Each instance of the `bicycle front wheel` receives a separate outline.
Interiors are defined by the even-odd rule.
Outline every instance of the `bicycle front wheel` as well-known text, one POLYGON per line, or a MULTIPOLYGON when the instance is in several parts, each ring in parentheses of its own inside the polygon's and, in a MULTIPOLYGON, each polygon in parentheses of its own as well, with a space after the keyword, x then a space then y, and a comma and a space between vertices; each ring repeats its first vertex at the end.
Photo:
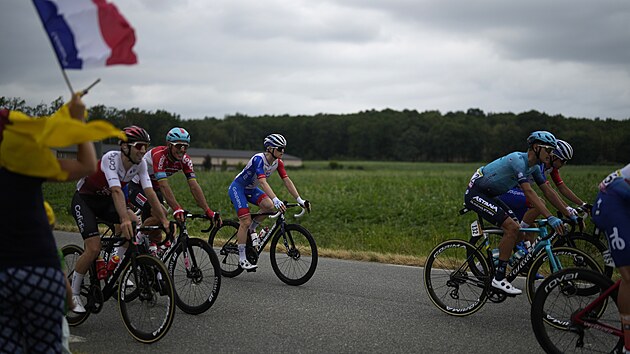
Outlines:
POLYGON ((242 273, 244 269, 240 268, 237 238, 237 233, 239 226, 238 222, 231 220, 223 220, 221 227, 213 229, 208 239, 208 243, 214 250, 218 256, 221 271, 221 275, 230 278, 235 277, 242 273))
POLYGON ((618 309, 616 305, 617 291, 612 292, 608 297, 604 297, 591 312, 585 315, 582 319, 595 327, 590 327, 574 320, 574 316, 597 298, 613 285, 612 281, 601 274, 584 268, 570 268, 550 275, 541 285, 534 298, 531 309, 531 321, 533 330, 538 342, 547 353, 607 353, 620 352, 623 345, 623 337, 618 337, 605 331, 604 326, 621 331, 621 325, 618 309), (579 290, 585 288, 597 290, 584 293, 579 290))
POLYGON ((273 237, 270 247, 270 255, 272 268, 279 279, 289 285, 297 286, 306 283, 313 275, 316 269, 318 261, 318 256, 317 247, 314 239, 308 230, 301 226, 296 224, 289 224, 284 226, 284 233, 278 232, 273 237))
POLYGON ((582 250, 592 257, 602 268, 605 275, 611 278, 614 271, 614 263, 610 254, 608 247, 595 237, 595 236, 579 232, 575 232, 569 234, 564 237, 559 237, 554 245, 572 247, 582 250))
MULTIPOLYGON (((526 290, 530 303, 532 302, 536 291, 542 281, 557 270, 572 268, 586 268, 597 272, 602 273, 602 269, 595 260, 583 251, 575 248, 567 247, 553 247, 552 252, 553 256, 559 264, 560 268, 556 270, 552 269, 552 265, 546 252, 544 251, 535 258, 529 270, 526 281, 526 290)), ((585 288, 579 291, 588 291, 585 288)))
MULTIPOLYGON (((70 244, 62 247, 62 253, 66 266, 65 272, 71 284, 74 273, 76 264, 79 258, 84 251, 80 246, 70 244)), ((76 313, 69 309, 66 314, 66 318, 68 322, 69 326, 77 326, 85 322, 91 313, 89 310, 84 313, 76 313)), ((84 304, 88 304, 88 298, 90 286, 90 275, 91 269, 87 269, 89 271, 85 274, 81 288, 80 295, 84 304)))
POLYGON ((468 242, 460 240, 450 240, 441 243, 433 249, 427 259, 424 270, 424 284, 429 297, 436 307, 447 314, 457 316, 467 316, 476 312, 487 302, 489 285, 492 278, 491 272, 486 260, 478 250, 468 242))
POLYGON ((208 310, 216 300, 220 289, 221 281, 221 272, 217 256, 211 247, 203 240, 196 238, 189 238, 187 241, 187 251, 185 253, 181 243, 177 248, 173 256, 169 262, 169 273, 171 274, 176 296, 177 306, 184 312, 195 315, 200 314, 208 310))
POLYGON ((172 281, 164 264, 155 257, 147 255, 139 255, 129 262, 123 272, 119 284, 119 308, 125 326, 134 339, 144 343, 153 343, 164 337, 172 325, 175 312, 175 298, 172 281), (134 295, 127 298, 130 293, 134 295))

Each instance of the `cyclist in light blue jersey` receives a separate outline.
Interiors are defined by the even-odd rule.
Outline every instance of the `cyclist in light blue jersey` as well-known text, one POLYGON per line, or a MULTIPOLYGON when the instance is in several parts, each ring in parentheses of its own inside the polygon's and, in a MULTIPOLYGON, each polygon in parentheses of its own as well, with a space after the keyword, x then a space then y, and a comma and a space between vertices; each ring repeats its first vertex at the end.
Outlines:
POLYGON ((612 258, 622 278, 617 297, 617 305, 619 310, 623 328, 625 344, 623 353, 630 353, 630 163, 623 168, 612 173, 600 183, 600 189, 592 213, 592 218, 596 226, 606 233, 612 258))
POLYGON ((247 232, 251 233, 252 240, 257 240, 256 228, 265 216, 252 220, 249 208, 248 202, 259 206, 262 212, 271 212, 275 208, 282 211, 286 210, 284 203, 278 198, 266 180, 274 171, 278 172, 285 186, 289 192, 303 208, 310 210, 310 202, 301 198, 295 186, 286 172, 282 159, 286 146, 286 140, 281 134, 270 134, 264 140, 265 152, 254 155, 243 169, 235 178, 228 189, 228 193, 239 219, 239 227, 237 234, 240 264, 241 268, 248 270, 255 269, 258 265, 253 265, 246 259, 246 250, 247 232))
POLYGON ((499 263, 492 283, 493 287, 511 295, 522 294, 521 290, 516 288, 505 279, 505 274, 508 261, 519 235, 519 225, 513 211, 504 203, 498 197, 518 185, 539 212, 547 218, 551 226, 559 233, 564 233, 564 227, 562 221, 550 213, 543 202, 532 188, 530 182, 530 177, 538 184, 545 197, 559 210, 562 206, 562 201, 546 182, 538 163, 549 163, 551 153, 557 146, 557 140, 551 133, 544 131, 535 131, 528 137, 527 142, 529 147, 527 152, 513 152, 490 163, 478 169, 473 175, 464 196, 465 205, 471 210, 475 211, 485 219, 500 227, 504 230, 504 235, 499 244, 499 263))

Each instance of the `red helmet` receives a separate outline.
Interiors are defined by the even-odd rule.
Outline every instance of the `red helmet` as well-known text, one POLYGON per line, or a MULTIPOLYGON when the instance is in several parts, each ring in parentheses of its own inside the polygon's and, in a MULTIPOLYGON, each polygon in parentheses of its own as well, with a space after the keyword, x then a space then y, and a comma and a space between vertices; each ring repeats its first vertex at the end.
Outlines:
MULTIPOLYGON (((127 138, 126 143, 143 142, 150 143, 150 137, 146 130, 140 127, 134 125, 134 126, 125 127, 123 130, 127 138)), ((120 140, 120 144, 124 143, 120 140)))

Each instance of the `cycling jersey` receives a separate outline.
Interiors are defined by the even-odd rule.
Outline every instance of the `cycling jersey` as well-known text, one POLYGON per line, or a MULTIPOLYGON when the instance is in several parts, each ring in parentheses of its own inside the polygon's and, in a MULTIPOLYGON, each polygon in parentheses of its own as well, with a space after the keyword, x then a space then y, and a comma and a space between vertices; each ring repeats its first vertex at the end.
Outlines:
POLYGON ((276 169, 282 179, 288 177, 282 159, 277 159, 270 163, 267 160, 264 153, 258 153, 252 157, 242 171, 235 177, 234 182, 247 189, 256 188, 259 184, 259 178, 268 178, 276 169))
POLYGON ((615 266, 619 267, 630 266, 630 164, 621 169, 613 172, 600 183, 600 191, 594 204, 592 212, 592 219, 597 227, 605 232, 608 239, 608 243, 615 266))
POLYGON ((469 182, 469 188, 474 185, 485 193, 490 196, 497 196, 505 193, 512 188, 523 183, 529 182, 530 175, 538 185, 545 183, 546 181, 539 165, 528 166, 528 154, 525 152, 513 152, 490 163, 478 169, 469 182))
MULTIPOLYGON (((154 189, 159 189, 159 181, 167 178, 181 170, 188 180, 193 179, 197 179, 193 167, 193 163, 189 155, 185 154, 181 161, 174 161, 169 157, 168 146, 159 146, 150 150, 143 156, 143 160, 146 161, 147 166, 151 180, 154 189)), ((139 177, 134 177, 133 182, 139 183, 139 177)))
POLYGON ((130 169, 126 170, 123 164, 121 151, 110 151, 103 155, 100 161, 96 172, 88 176, 83 178, 77 182, 77 189, 80 194, 95 195, 103 195, 107 196, 111 195, 111 187, 117 186, 122 188, 128 183, 137 175, 139 181, 143 188, 148 188, 152 186, 147 170, 147 165, 145 159, 141 160, 139 164, 132 165, 130 169))
MULTIPOLYGON (((518 219, 521 221, 527 209, 535 207, 533 205, 526 197, 520 186, 516 186, 498 197, 513 210, 518 219)), ((556 187, 564 183, 561 177, 558 169, 553 167, 549 168, 545 168, 546 164, 540 163, 539 165, 542 172, 542 176, 546 181, 546 175, 548 172, 556 187)), ((530 183, 533 183, 533 178, 530 178, 530 183)))

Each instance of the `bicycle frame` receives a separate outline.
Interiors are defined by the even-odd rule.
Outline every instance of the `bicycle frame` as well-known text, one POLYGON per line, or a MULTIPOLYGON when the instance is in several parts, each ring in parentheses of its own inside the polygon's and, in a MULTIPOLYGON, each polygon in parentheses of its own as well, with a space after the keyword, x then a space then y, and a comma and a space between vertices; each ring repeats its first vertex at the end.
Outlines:
MULTIPOLYGON (((286 219, 285 214, 281 212, 266 212, 264 213, 252 213, 251 216, 252 218, 263 215, 269 216, 269 218, 276 219, 276 221, 260 241, 260 246, 256 249, 257 255, 260 255, 269 241, 270 241, 275 234, 279 232, 283 235, 285 233, 286 219)), ((302 213, 294 214, 294 217, 299 218, 305 213, 306 209, 302 209, 302 213)), ((295 204, 285 203, 287 208, 292 207, 299 206, 299 204, 295 204)))
POLYGON ((623 331, 600 322, 595 319, 589 319, 587 314, 593 311, 594 308, 602 304, 607 299, 610 294, 619 288, 621 281, 621 279, 607 289, 596 299, 580 311, 572 315, 571 318, 572 323, 611 334, 612 334, 618 337, 623 337, 623 331))

